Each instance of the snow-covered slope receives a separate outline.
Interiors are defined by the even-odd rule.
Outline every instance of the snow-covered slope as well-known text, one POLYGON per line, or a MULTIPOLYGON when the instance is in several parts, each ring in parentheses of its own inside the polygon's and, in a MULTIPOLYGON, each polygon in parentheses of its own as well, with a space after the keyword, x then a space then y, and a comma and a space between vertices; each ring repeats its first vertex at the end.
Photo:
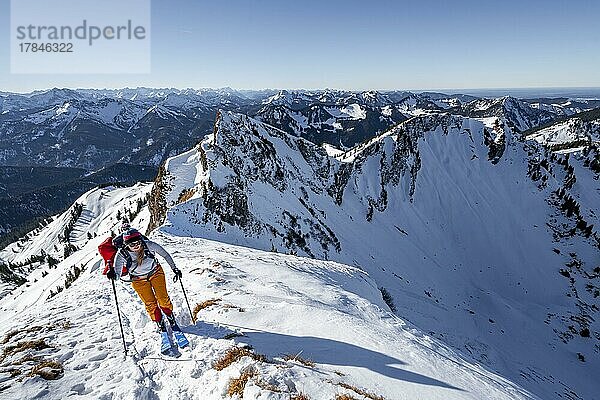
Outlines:
POLYGON ((546 127, 541 127, 527 132, 527 138, 538 142, 556 151, 569 151, 567 152, 579 151, 593 144, 597 146, 600 142, 600 108, 577 114, 565 120, 558 121, 546 127))
MULTIPOLYGON (((575 142, 582 144, 588 144, 591 142, 600 142, 600 123, 596 122, 592 122, 584 125, 581 120, 569 119, 568 121, 556 124, 548 128, 542 129, 527 137, 530 139, 535 140, 542 144, 553 146, 564 144, 569 144, 575 142)), ((576 147, 581 148, 582 146, 576 147)))
POLYGON ((392 295, 399 315, 546 399, 562 396, 592 398, 598 389, 591 376, 600 367, 598 313, 598 234, 592 225, 597 214, 598 173, 589 168, 591 153, 570 158, 551 154, 533 144, 521 142, 500 119, 486 118, 479 120, 446 115, 433 115, 414 118, 366 143, 334 157, 322 148, 244 116, 221 112, 213 135, 195 148, 169 160, 152 193, 152 226, 166 222, 165 232, 182 237, 194 236, 257 248, 334 260, 362 268, 392 295))
MULTIPOLYGON (((390 313, 374 281, 364 271, 347 265, 255 250, 201 239, 174 236, 161 229, 151 235, 170 252, 183 272, 187 295, 193 306, 213 298, 217 303, 198 312, 198 322, 192 325, 180 286, 168 282, 176 313, 191 342, 191 350, 182 350, 183 356, 173 361, 158 356, 158 336, 140 301, 127 283, 117 282, 117 291, 129 355, 124 357, 111 285, 100 273, 101 264, 95 248, 115 226, 123 212, 145 197, 148 185, 121 189, 109 188, 92 190, 80 199, 84 211, 75 224, 69 239, 79 248, 44 275, 31 274, 28 283, 0 300, 0 334, 4 337, 0 367, 0 399, 62 399, 72 396, 94 399, 224 399, 238 378, 246 373, 248 380, 242 388, 243 397, 269 400, 297 398, 301 394, 313 400, 329 400, 345 394, 353 398, 388 399, 521 399, 534 397, 519 387, 460 355, 432 337, 390 313), (245 348, 248 355, 218 370, 213 366, 234 348, 245 348), (57 293, 55 287, 66 280, 70 283, 57 293)), ((15 259, 60 242, 58 235, 68 224, 69 212, 56 219, 33 237, 25 247, 10 249, 15 259)), ((143 228, 149 223, 149 212, 143 208, 133 221, 136 226, 143 228)))
POLYGON ((547 111, 555 114, 558 116, 568 116, 586 111, 600 106, 600 100, 592 98, 567 98, 564 97, 560 98, 547 98, 525 99, 534 108, 547 111))

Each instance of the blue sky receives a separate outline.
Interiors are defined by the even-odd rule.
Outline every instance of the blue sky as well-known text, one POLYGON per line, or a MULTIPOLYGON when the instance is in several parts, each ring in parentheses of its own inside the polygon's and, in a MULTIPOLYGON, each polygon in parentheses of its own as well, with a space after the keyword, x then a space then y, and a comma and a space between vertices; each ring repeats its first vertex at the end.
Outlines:
POLYGON ((401 89, 437 89, 531 87, 600 87, 600 30, 595 27, 600 13, 600 1, 570 1, 485 1, 382 1, 326 0, 316 1, 234 0, 214 1, 152 0, 152 72, 148 74, 124 74, 28 75, 10 74, 9 49, 10 28, 9 0, 0 0, 0 91, 26 91, 51 87, 106 87, 110 88, 143 86, 158 87, 229 87, 243 89, 278 88, 401 89))

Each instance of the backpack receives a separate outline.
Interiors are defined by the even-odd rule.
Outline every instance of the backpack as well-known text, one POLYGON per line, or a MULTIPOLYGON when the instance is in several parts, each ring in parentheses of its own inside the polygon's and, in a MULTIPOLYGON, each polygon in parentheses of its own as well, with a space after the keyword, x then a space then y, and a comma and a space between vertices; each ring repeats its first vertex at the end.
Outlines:
POLYGON ((98 247, 98 251, 100 255, 105 262, 105 267, 102 273, 104 275, 106 275, 109 269, 112 267, 115 255, 117 254, 118 249, 113 244, 113 238, 108 236, 98 247))

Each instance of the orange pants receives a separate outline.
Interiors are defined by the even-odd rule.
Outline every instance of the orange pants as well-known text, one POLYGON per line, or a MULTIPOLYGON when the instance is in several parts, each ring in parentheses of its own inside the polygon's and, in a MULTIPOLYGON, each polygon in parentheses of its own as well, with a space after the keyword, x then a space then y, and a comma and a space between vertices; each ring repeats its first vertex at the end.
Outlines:
POLYGON ((167 315, 171 315, 173 307, 167 292, 165 276, 164 272, 161 266, 159 264, 157 271, 147 279, 132 280, 132 286, 144 303, 147 311, 153 321, 161 321, 162 319, 161 309, 167 315))

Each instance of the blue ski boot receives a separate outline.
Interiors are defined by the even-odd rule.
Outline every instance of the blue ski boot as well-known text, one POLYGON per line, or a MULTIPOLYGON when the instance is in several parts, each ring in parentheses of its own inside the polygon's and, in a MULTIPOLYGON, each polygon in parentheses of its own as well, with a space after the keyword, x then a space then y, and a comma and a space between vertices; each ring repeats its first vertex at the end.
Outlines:
POLYGON ((167 320, 168 319, 172 329, 175 339, 177 343, 178 347, 183 348, 188 346, 189 345, 189 341, 188 340, 185 336, 181 329, 178 325, 173 314, 167 316, 167 320))
POLYGON ((160 320, 162 321, 157 321, 157 322, 161 336, 161 353, 164 354, 169 354, 171 350, 172 346, 170 340, 164 321, 160 320))

